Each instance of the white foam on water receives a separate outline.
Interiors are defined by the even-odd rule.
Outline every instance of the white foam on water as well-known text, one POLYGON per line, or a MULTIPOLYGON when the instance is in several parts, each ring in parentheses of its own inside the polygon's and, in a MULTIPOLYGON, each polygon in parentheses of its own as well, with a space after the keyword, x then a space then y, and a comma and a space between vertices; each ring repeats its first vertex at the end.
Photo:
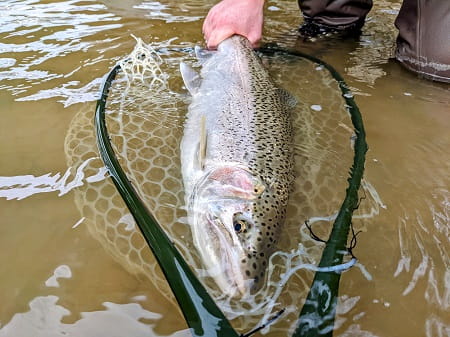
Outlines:
POLYGON ((77 228, 82 222, 83 224, 83 222, 86 218, 87 217, 82 217, 79 221, 72 226, 73 229, 77 228))
POLYGON ((45 281, 45 285, 48 287, 59 287, 59 284, 58 279, 63 278, 71 278, 72 276, 72 272, 69 266, 65 265, 60 265, 55 269, 53 274, 50 278, 45 281))
POLYGON ((107 173, 104 167, 97 169, 97 172, 93 175, 86 177, 84 171, 91 161, 99 158, 94 157, 86 160, 75 169, 75 173, 73 173, 74 169, 70 166, 63 174, 59 173, 49 173, 39 176, 30 175, 12 176, 0 176, 0 198, 6 198, 6 200, 21 200, 36 194, 42 193, 59 192, 57 196, 62 196, 68 193, 72 190, 83 185, 86 182, 97 182, 107 178, 107 173))

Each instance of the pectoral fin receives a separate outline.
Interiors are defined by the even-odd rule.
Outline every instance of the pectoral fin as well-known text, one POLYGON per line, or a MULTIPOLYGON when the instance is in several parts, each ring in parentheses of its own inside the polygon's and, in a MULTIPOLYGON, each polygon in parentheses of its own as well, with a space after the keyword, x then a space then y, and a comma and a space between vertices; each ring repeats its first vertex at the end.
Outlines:
POLYGON ((192 68, 183 62, 181 62, 180 65, 180 71, 185 85, 189 92, 193 95, 197 93, 199 89, 201 82, 201 78, 199 74, 192 68))
POLYGON ((286 90, 281 88, 278 88, 277 90, 280 97, 282 101, 286 106, 290 108, 294 108, 297 104, 298 101, 297 100, 293 95, 286 90))
POLYGON ((198 160, 199 166, 202 170, 204 167, 206 155, 207 140, 206 123, 206 116, 202 115, 200 122, 200 139, 198 153, 198 160))
POLYGON ((210 51, 206 49, 204 49, 198 46, 195 46, 194 51, 195 49, 195 54, 200 63, 203 63, 211 57, 215 52, 216 51, 210 51))

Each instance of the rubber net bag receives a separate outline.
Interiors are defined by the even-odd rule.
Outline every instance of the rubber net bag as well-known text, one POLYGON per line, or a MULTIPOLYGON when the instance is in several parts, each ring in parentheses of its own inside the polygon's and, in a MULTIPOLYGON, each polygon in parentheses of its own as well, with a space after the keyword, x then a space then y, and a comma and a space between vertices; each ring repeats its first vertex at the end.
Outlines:
MULTIPOLYGON (((183 61, 194 66, 198 65, 191 49, 173 49, 160 46, 155 50, 138 39, 135 50, 121 62, 122 70, 114 81, 107 103, 107 125, 115 151, 128 177, 146 204, 238 332, 246 332, 265 323, 281 309, 286 310, 280 319, 260 332, 269 336, 291 333, 312 281, 315 267, 320 259, 324 244, 312 238, 308 225, 312 227, 315 235, 326 240, 345 195, 349 171, 353 158, 352 141, 355 135, 341 92, 336 81, 324 67, 301 57, 285 55, 260 56, 277 84, 291 93, 298 101, 292 112, 295 154, 295 179, 293 191, 290 195, 287 216, 278 244, 278 251, 271 256, 263 287, 256 294, 237 300, 224 296, 202 267, 193 243, 184 205, 184 195, 180 169, 180 142, 190 97, 183 85, 179 71, 179 63, 183 61)), ((129 212, 110 179, 98 179, 75 190, 76 203, 92 236, 129 272, 146 277, 158 291, 176 306, 174 298, 157 263, 129 212)), ((81 111, 72 122, 65 143, 68 165, 76 167, 83 165, 86 176, 93 176, 104 168, 98 154, 91 111, 81 111)), ((364 230, 364 218, 376 215, 379 207, 376 193, 367 181, 363 181, 361 195, 364 199, 355 215, 353 225, 359 230, 364 230)))

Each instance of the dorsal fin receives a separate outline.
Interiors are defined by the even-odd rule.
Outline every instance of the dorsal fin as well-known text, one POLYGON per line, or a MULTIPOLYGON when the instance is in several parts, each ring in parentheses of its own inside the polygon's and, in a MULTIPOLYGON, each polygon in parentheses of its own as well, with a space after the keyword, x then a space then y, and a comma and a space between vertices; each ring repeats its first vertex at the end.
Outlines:
POLYGON ((192 68, 183 62, 181 62, 180 65, 180 71, 185 85, 189 92, 193 95, 197 93, 201 83, 201 79, 199 74, 192 68))

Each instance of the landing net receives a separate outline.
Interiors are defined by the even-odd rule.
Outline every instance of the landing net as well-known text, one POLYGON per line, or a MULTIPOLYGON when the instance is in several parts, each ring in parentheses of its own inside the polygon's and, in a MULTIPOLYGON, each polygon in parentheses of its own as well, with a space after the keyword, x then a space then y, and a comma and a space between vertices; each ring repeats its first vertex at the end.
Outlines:
MULTIPOLYGON (((288 207, 287 219, 278 244, 279 249, 270 259, 265 285, 257 294, 237 301, 224 296, 202 267, 187 222, 180 168, 180 143, 189 97, 182 84, 178 69, 180 61, 196 65, 194 57, 184 51, 164 49, 156 51, 138 39, 135 49, 120 65, 121 69, 112 85, 106 106, 107 126, 114 149, 127 176, 142 199, 234 327, 242 333, 262 325, 283 308, 282 323, 275 323, 260 332, 269 336, 286 335, 286 323, 291 321, 288 334, 294 331, 299 312, 303 305, 323 250, 324 245, 313 238, 305 222, 312 226, 315 235, 327 239, 346 193, 348 174, 353 162, 353 143, 355 136, 345 101, 336 81, 324 67, 303 58, 274 54, 270 56, 261 55, 263 61, 277 83, 296 97, 298 102, 293 112, 296 178, 288 207)), ((76 201, 90 232, 114 258, 132 273, 145 276, 169 301, 173 301, 173 295, 159 267, 123 201, 110 180, 84 186, 76 191, 76 201)), ((75 166, 96 153, 95 134, 87 125, 92 125, 91 114, 82 112, 74 119, 66 141, 66 149, 69 163, 75 166)), ((365 230, 363 219, 377 214, 380 206, 376 193, 368 182, 363 182, 360 194, 365 198, 356 212, 353 224, 357 230, 365 230)), ((97 171, 102 164, 99 159, 89 162, 87 170, 97 171)))

